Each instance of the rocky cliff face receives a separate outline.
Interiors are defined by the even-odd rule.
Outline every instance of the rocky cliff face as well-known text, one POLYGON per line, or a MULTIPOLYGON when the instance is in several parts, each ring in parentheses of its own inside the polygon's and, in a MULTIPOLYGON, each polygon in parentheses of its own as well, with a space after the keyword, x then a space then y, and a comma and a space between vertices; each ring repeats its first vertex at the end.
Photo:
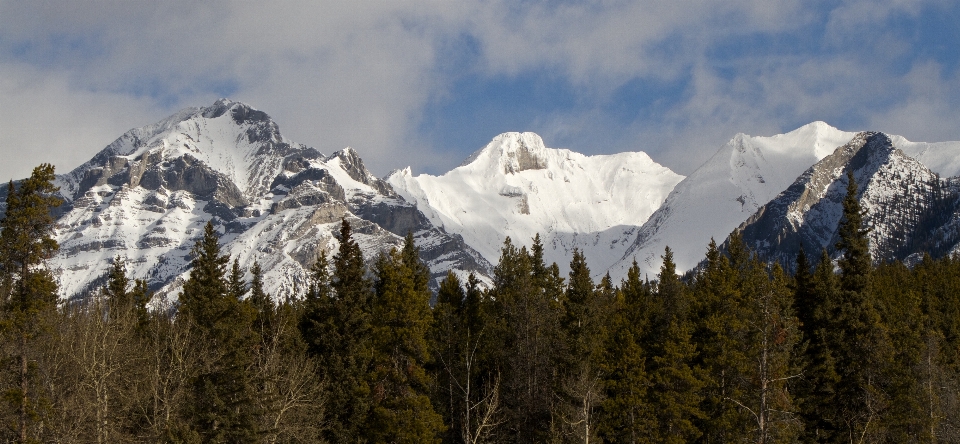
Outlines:
POLYGON ((944 180, 924 165, 893 145, 890 137, 881 133, 865 132, 858 134, 849 142, 805 171, 793 184, 761 208, 738 228, 746 243, 767 259, 779 261, 788 267, 792 265, 800 247, 814 256, 823 248, 834 256, 838 224, 842 215, 842 202, 846 193, 848 170, 858 183, 858 199, 866 212, 864 222, 871 230, 868 236, 875 261, 903 260, 922 250, 939 256, 953 249, 958 241, 951 222, 955 217, 957 207, 956 180, 944 180))
POLYGON ((305 290, 307 271, 321 250, 333 254, 339 244, 335 236, 342 217, 351 223, 366 257, 402 244, 402 237, 411 231, 436 279, 451 271, 488 276, 492 266, 458 237, 432 225, 428 219, 387 184, 370 173, 355 150, 347 148, 326 157, 314 149, 284 140, 277 125, 264 113, 241 103, 220 100, 210 107, 184 110, 157 124, 131 130, 79 168, 57 178, 65 204, 60 210, 56 234, 62 249, 53 262, 59 268, 62 294, 72 298, 99 286, 113 256, 124 257, 134 278, 143 278, 163 294, 175 296, 188 270, 191 248, 209 220, 222 232, 223 251, 238 259, 245 270, 256 261, 264 268, 267 289, 279 298, 305 290))

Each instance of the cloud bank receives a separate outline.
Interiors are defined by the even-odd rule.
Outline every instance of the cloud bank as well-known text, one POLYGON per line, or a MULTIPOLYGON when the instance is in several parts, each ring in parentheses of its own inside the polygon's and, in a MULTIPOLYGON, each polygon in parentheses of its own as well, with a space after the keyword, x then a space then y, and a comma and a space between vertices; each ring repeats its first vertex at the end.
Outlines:
POLYGON ((442 174, 501 131, 538 131, 549 145, 595 154, 639 149, 679 172, 688 174, 736 132, 763 135, 787 131, 817 119, 848 130, 875 129, 927 141, 960 140, 960 71, 956 43, 960 7, 949 2, 903 0, 836 2, 760 1, 599 2, 427 1, 289 2, 57 2, 0 0, 0 152, 4 157, 0 172, 6 178, 24 177, 39 162, 53 162, 61 172, 78 165, 129 128, 152 123, 181 108, 208 105, 221 96, 243 101, 271 114, 287 137, 329 153, 349 145, 357 149, 377 175, 411 164, 415 170, 442 174))

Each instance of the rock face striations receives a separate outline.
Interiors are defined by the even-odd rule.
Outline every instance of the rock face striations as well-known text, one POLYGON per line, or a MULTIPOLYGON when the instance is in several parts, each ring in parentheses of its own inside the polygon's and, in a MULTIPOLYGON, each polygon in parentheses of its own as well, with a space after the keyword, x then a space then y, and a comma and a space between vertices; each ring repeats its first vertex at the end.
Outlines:
POLYGON ((189 266, 191 248, 209 220, 222 232, 223 248, 247 270, 257 260, 265 272, 265 285, 277 298, 304 291, 307 271, 321 250, 333 255, 338 244, 334 235, 342 217, 350 221, 367 258, 401 244, 403 235, 413 233, 435 278, 451 270, 488 276, 492 265, 460 239, 432 225, 424 215, 366 169, 358 154, 349 147, 325 157, 317 150, 283 139, 276 124, 264 113, 241 103, 221 100, 209 107, 184 110, 158 123, 129 131, 85 164, 57 178, 65 204, 59 211, 57 238, 62 250, 53 262, 60 268, 61 289, 66 296, 77 296, 99 285, 112 257, 124 257, 134 278, 146 278, 152 288, 174 296, 189 266))
MULTIPOLYGON (((245 104, 222 99, 208 107, 185 109, 157 123, 129 131, 84 164, 56 179, 65 204, 56 210, 59 254, 53 261, 65 297, 80 297, 101 286, 112 257, 124 258, 133 277, 145 279, 162 295, 176 296, 190 264, 192 247, 209 221, 220 231, 223 250, 247 269, 259 261, 267 290, 279 298, 303 293, 308 270, 321 252, 336 253, 339 222, 347 218, 367 259, 398 245, 412 232, 436 284, 449 270, 462 275, 472 272, 488 283, 505 238, 528 247, 539 233, 547 263, 556 262, 564 273, 575 248, 583 252, 596 279, 608 272, 617 283, 636 260, 643 275, 657 275, 665 246, 671 246, 678 269, 689 270, 700 262, 711 238, 721 242, 738 229, 750 248, 790 268, 801 245, 813 257, 822 249, 833 252, 848 170, 857 180, 874 259, 917 261, 922 251, 938 256, 960 251, 960 142, 917 143, 875 132, 848 133, 816 121, 789 133, 768 137, 737 135, 689 177, 680 176, 640 152, 587 156, 573 151, 546 147, 538 134, 505 132, 467 158, 463 164, 440 176, 414 175, 408 167, 380 179, 369 172, 357 152, 349 147, 326 156, 312 148, 286 140, 268 115, 245 104)), ((0 185, 0 213, 5 207, 6 185, 0 185)))
POLYGON ((814 255, 825 248, 831 255, 838 239, 837 226, 842 214, 842 202, 846 193, 847 172, 851 172, 858 186, 858 199, 866 212, 864 222, 871 229, 868 238, 875 261, 903 260, 925 251, 938 256, 954 251, 959 240, 956 221, 958 196, 955 179, 943 179, 919 161, 907 155, 893 144, 890 137, 882 133, 862 132, 808 169, 789 187, 761 208, 738 228, 747 245, 769 260, 776 260, 788 267, 792 265, 800 247, 814 255))

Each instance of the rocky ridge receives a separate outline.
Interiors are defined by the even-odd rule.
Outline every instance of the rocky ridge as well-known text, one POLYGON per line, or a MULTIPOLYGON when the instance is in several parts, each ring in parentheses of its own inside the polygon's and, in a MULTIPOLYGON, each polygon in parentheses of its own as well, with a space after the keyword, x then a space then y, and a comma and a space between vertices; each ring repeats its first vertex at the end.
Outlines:
POLYGON ((113 256, 123 256, 133 277, 147 279, 151 287, 163 294, 175 296, 188 270, 190 251, 208 220, 222 233, 223 250, 248 270, 255 260, 262 265, 267 289, 278 297, 294 295, 306 288, 307 271, 321 250, 333 254, 339 244, 335 236, 342 217, 351 222, 366 258, 400 244, 405 233, 412 232, 435 279, 453 271, 463 274, 474 272, 485 278, 493 267, 459 238, 431 225, 423 214, 366 169, 356 151, 348 148, 326 156, 307 146, 286 141, 268 115, 247 105, 222 99, 209 107, 184 110, 158 123, 129 131, 86 163, 57 179, 65 205, 59 210, 56 237, 62 248, 52 264, 60 271, 61 292, 73 298, 99 286, 113 256))

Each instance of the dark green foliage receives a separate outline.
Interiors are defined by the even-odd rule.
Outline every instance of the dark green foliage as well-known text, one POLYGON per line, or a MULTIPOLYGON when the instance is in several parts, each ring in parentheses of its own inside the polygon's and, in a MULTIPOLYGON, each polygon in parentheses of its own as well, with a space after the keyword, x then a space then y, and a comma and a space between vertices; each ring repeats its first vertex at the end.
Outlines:
POLYGON ((15 414, 15 419, 7 424, 15 439, 21 442, 32 442, 38 439, 34 425, 39 421, 43 402, 38 382, 37 347, 49 333, 57 296, 57 285, 50 271, 44 267, 45 261, 53 256, 59 246, 52 236, 54 224, 50 209, 59 205, 61 201, 52 194, 58 190, 54 185, 54 166, 43 164, 34 169, 30 177, 17 186, 11 181, 8 188, 6 212, 0 223, 0 295, 2 299, 2 332, 6 343, 10 346, 2 362, 5 372, 16 382, 3 392, 3 398, 15 414))
POLYGON ((848 173, 848 189, 843 204, 843 217, 838 228, 840 238, 836 248, 842 254, 838 264, 840 269, 838 299, 838 305, 834 314, 832 350, 837 354, 836 366, 839 377, 834 400, 839 407, 833 424, 847 440, 851 436, 863 436, 873 440, 882 436, 882 424, 878 421, 890 404, 890 400, 886 389, 889 383, 887 371, 892 363, 893 351, 887 328, 881 321, 879 309, 870 284, 872 263, 866 235, 868 230, 863 227, 863 212, 857 199, 857 188, 852 173, 848 173))
POLYGON ((824 251, 814 268, 802 250, 792 279, 778 264, 763 263, 732 234, 724 252, 711 241, 704 265, 680 280, 668 248, 657 281, 642 281, 636 262, 617 288, 607 274, 596 286, 583 253, 574 251, 566 283, 556 264, 546 265, 539 235, 528 250, 507 240, 489 288, 472 274, 464 283, 453 273, 442 281, 431 311, 428 272, 410 235, 401 250, 381 254, 369 271, 347 221, 341 223, 339 252, 331 259, 321 250, 310 272, 307 294, 277 303, 265 292, 263 270, 255 261, 249 288, 238 262, 221 255, 216 231, 210 223, 194 248, 192 268, 175 311, 163 296, 154 301, 146 281, 130 279, 121 253, 112 262, 104 288, 83 299, 56 304, 56 284, 43 262, 56 251, 49 208, 55 204, 52 167, 42 166, 26 181, 11 186, 0 234, 0 394, 0 439, 7 442, 623 442, 960 442, 960 257, 925 258, 912 269, 898 263, 873 265, 852 177, 848 181, 836 263, 824 251))
POLYGON ((112 316, 117 316, 118 314, 113 312, 120 312, 133 308, 132 294, 128 291, 129 281, 124 260, 119 256, 115 256, 112 266, 108 275, 108 281, 103 290, 104 297, 109 301, 109 308, 112 316))
POLYGON ((666 247, 655 295, 661 308, 652 323, 652 334, 659 339, 651 351, 650 369, 651 389, 656 395, 651 400, 651 406, 654 413, 655 429, 652 437, 655 442, 676 443, 692 441, 703 434, 696 426, 696 421, 704 417, 701 408, 703 381, 694 365, 696 346, 692 340, 693 327, 690 310, 691 303, 688 288, 678 279, 671 249, 666 247))
POLYGON ((653 306, 653 291, 650 284, 640 280, 638 264, 634 261, 616 296, 615 307, 601 365, 604 387, 604 398, 601 403, 598 425, 598 433, 605 441, 626 443, 653 442, 647 431, 655 427, 650 398, 657 395, 650 393, 651 380, 647 371, 650 348, 654 340, 650 335, 650 324, 653 306))
POLYGON ((393 250, 379 257, 375 265, 375 295, 372 322, 372 342, 374 347, 372 375, 372 411, 366 434, 372 442, 422 443, 439 442, 439 433, 443 428, 442 417, 434 411, 429 395, 431 381, 425 369, 431 359, 428 343, 428 333, 433 320, 429 304, 431 293, 428 286, 429 271, 419 257, 419 249, 414 246, 412 235, 408 234, 402 251, 393 250))
POLYGON ((316 294, 313 301, 320 310, 320 317, 312 319, 315 335, 307 338, 308 346, 324 371, 328 383, 325 395, 327 400, 326 409, 330 414, 325 436, 330 442, 349 442, 363 436, 369 417, 373 394, 369 383, 374 350, 372 344, 372 300, 373 294, 370 281, 365 277, 366 269, 360 247, 352 236, 350 224, 345 219, 341 222, 339 251, 333 258, 334 270, 330 286, 332 298, 323 299, 324 286, 322 272, 315 270, 316 294))
POLYGON ((257 340, 251 328, 255 314, 248 304, 243 304, 228 285, 225 269, 230 257, 220 255, 219 237, 212 224, 208 222, 202 239, 198 241, 193 250, 194 257, 190 277, 185 283, 180 299, 181 304, 179 314, 197 333, 198 343, 194 344, 207 350, 204 367, 193 380, 193 428, 205 442, 233 442, 254 440, 258 436, 255 417, 257 413, 253 396, 254 389, 247 369, 253 363, 251 352, 257 340))
POLYGON ((500 262, 494 271, 494 284, 490 292, 489 313, 485 330, 483 351, 485 364, 483 370, 490 383, 499 378, 504 417, 500 432, 501 439, 523 442, 539 442, 547 440, 556 433, 560 422, 554 408, 557 379, 555 368, 555 348, 558 338, 559 301, 552 299, 549 290, 540 286, 553 275, 543 263, 534 264, 534 260, 525 247, 517 249, 508 237, 502 249, 500 262), (535 278, 534 269, 542 269, 540 279, 535 278))

